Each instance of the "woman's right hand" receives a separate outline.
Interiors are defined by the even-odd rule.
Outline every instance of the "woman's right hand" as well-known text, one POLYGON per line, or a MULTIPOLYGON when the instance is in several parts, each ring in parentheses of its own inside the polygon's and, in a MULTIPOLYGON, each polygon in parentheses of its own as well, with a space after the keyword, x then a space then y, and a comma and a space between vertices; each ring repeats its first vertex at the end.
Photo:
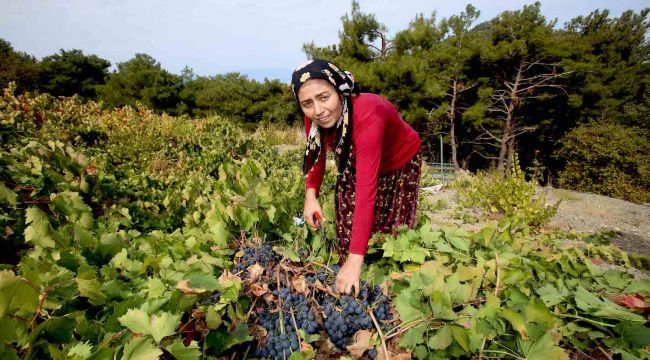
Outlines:
POLYGON ((308 189, 306 194, 303 214, 305 221, 309 226, 316 228, 320 224, 316 224, 315 219, 315 214, 319 213, 321 217, 321 221, 325 221, 322 209, 316 196, 316 190, 312 188, 308 189))

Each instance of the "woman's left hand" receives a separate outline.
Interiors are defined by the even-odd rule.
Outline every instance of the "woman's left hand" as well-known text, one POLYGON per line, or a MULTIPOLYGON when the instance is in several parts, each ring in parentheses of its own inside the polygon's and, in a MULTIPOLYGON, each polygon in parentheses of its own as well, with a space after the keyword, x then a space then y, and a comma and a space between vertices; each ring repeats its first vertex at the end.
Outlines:
POLYGON ((349 254, 347 259, 343 266, 340 269, 337 275, 335 285, 338 293, 351 294, 354 287, 355 295, 358 295, 360 290, 360 275, 364 259, 364 255, 353 254, 349 254))

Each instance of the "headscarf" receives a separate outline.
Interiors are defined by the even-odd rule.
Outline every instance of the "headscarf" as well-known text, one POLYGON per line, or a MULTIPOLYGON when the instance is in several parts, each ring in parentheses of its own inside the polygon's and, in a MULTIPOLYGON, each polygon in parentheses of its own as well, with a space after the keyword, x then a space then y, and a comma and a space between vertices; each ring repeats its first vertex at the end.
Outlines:
MULTIPOLYGON (((359 88, 350 72, 342 70, 327 60, 315 59, 303 63, 296 68, 293 73, 291 86, 294 97, 299 103, 298 91, 305 82, 311 79, 322 79, 331 83, 339 94, 343 96, 342 113, 335 126, 336 136, 336 144, 335 151, 338 177, 342 175, 350 154, 353 124, 352 97, 359 94, 359 88)), ((321 142, 323 131, 316 123, 313 122, 307 139, 307 143, 303 161, 303 172, 306 176, 317 161, 323 146, 321 142)))

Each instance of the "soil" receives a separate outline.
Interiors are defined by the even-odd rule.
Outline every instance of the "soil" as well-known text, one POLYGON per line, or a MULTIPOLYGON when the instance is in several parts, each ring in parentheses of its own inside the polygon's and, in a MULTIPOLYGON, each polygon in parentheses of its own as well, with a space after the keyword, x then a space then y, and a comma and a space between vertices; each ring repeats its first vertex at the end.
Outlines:
MULTIPOLYGON (((609 240, 624 251, 637 253, 650 256, 650 204, 637 204, 601 195, 549 188, 540 188, 538 193, 546 193, 547 203, 552 204, 561 201, 556 214, 544 228, 551 229, 571 230, 581 233, 595 234, 600 233, 609 233, 609 240)), ((434 192, 432 188, 422 188, 423 192, 432 203, 437 204, 441 207, 430 213, 431 221, 440 225, 451 224, 456 224, 470 231, 475 231, 479 229, 490 220, 490 215, 475 209, 465 209, 460 215, 455 208, 456 202, 456 194, 454 189, 443 188, 440 192, 434 192)))

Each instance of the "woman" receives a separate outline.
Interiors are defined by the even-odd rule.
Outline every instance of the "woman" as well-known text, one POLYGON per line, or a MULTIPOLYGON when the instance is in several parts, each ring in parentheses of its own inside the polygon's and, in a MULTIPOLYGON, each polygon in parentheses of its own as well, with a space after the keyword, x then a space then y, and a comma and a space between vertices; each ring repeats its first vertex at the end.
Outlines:
POLYGON ((304 209, 304 217, 309 226, 316 227, 315 215, 323 213, 318 200, 318 194, 324 173, 327 149, 335 152, 338 175, 337 179, 335 207, 336 217, 336 230, 342 262, 335 282, 337 291, 348 294, 359 291, 360 276, 369 238, 375 232, 390 233, 399 225, 414 226, 421 166, 420 137, 399 115, 393 105, 381 96, 370 93, 361 93, 351 73, 342 70, 326 60, 316 59, 302 64, 292 73, 292 91, 303 112, 307 136, 307 146, 304 158, 303 169, 306 176, 306 195, 304 209))

